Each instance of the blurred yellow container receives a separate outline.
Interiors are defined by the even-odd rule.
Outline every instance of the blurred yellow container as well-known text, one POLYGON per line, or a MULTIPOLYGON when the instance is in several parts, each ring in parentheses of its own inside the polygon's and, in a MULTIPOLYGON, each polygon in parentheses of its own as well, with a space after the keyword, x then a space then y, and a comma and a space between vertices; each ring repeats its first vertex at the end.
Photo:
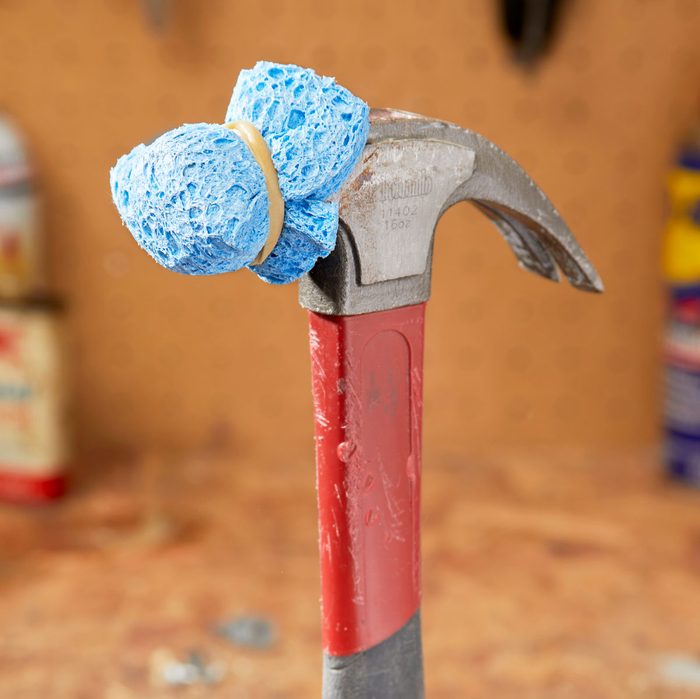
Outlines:
MULTIPOLYGON (((700 170, 682 166, 674 169, 669 178, 668 185, 671 203, 671 213, 664 237, 663 250, 663 271, 666 281, 673 285, 689 285, 700 284, 700 170)), ((683 160, 687 164, 693 161, 683 160)))

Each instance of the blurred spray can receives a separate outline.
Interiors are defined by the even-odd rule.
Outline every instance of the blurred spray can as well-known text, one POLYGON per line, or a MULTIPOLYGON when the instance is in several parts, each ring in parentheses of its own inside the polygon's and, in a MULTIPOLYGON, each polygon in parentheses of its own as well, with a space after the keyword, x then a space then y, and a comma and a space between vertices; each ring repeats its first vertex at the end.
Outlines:
POLYGON ((686 482, 700 486, 700 125, 688 141, 669 177, 669 190, 671 211, 664 238, 663 251, 663 268, 667 289, 667 317, 664 339, 665 377, 665 461, 670 474, 686 482))
POLYGON ((20 298, 37 293, 44 288, 37 198, 33 184, 32 169, 23 143, 18 132, 7 118, 0 115, 0 298, 20 298))
POLYGON ((48 298, 45 293, 38 207, 30 162, 21 138, 8 119, 0 115, 0 498, 14 501, 37 502, 53 499, 64 493, 67 461, 65 410, 65 367, 62 354, 61 314, 56 301, 48 298))

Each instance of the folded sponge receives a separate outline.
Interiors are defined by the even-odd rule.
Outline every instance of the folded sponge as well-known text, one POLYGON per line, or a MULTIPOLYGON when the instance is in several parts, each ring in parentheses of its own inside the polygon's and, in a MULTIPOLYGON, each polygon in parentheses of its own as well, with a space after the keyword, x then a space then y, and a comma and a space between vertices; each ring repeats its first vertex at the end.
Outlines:
POLYGON ((320 77, 308 69, 262 62, 240 75, 228 110, 227 121, 240 119, 252 122, 265 139, 278 175, 279 187, 285 201, 283 230, 271 254, 259 265, 252 264, 269 235, 268 200, 264 174, 245 142, 235 133, 221 125, 203 124, 186 125, 165 134, 148 146, 140 145, 119 160, 111 172, 112 195, 122 218, 140 245, 158 262, 170 269, 189 274, 216 274, 248 266, 264 280, 273 283, 288 283, 308 272, 319 257, 326 257, 335 246, 338 220, 338 202, 324 200, 336 192, 357 161, 367 138, 369 111, 367 105, 329 78, 320 77))
POLYGON ((233 92, 226 116, 226 122, 240 119, 252 122, 267 141, 278 175, 281 192, 286 200, 310 198, 324 199, 337 190, 354 166, 366 142, 368 126, 368 106, 330 78, 316 75, 313 71, 292 65, 282 65, 260 61, 253 69, 241 71, 233 92))
POLYGON ((283 231, 278 242, 268 257, 259 265, 249 267, 265 281, 280 284, 297 279, 310 270, 318 259, 327 256, 335 247, 338 224, 338 202, 327 202, 308 199, 292 202, 286 207, 283 231))
POLYGON ((157 262, 172 270, 189 274, 213 274, 240 269, 254 258, 264 243, 268 227, 268 204, 264 176, 246 144, 230 130, 220 125, 192 124, 167 132, 148 146, 140 145, 119 160, 111 172, 112 195, 119 213, 136 240, 157 262))

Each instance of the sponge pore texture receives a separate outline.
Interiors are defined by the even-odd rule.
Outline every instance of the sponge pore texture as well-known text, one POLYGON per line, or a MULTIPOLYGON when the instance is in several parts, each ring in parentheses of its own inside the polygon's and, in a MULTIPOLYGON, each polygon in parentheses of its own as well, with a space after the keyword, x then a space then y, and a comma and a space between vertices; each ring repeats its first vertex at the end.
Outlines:
POLYGON ((268 228, 268 208, 266 187, 263 173, 246 144, 232 131, 220 125, 192 124, 167 132, 149 145, 140 145, 118 160, 111 173, 112 196, 122 218, 140 246, 162 265, 174 271, 195 275, 212 274, 240 269, 255 257, 265 241, 268 228))
POLYGON ((311 70, 292 65, 283 65, 259 61, 254 68, 240 72, 226 115, 226 121, 241 119, 252 122, 267 141, 278 174, 281 192, 286 200, 309 198, 324 199, 336 191, 349 174, 359 157, 367 139, 369 109, 367 105, 329 77, 318 76, 311 70))
POLYGON ((275 284, 282 284, 301 277, 310 270, 318 259, 328 256, 335 246, 338 226, 338 203, 313 200, 291 201, 285 211, 285 215, 283 233, 270 254, 260 265, 249 267, 265 281, 275 284))

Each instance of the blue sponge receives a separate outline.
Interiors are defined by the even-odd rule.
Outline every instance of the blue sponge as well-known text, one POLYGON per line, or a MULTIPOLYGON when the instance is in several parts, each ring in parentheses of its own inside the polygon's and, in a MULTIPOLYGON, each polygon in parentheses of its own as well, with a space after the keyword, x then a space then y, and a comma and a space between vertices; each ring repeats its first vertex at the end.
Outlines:
POLYGON ((338 226, 338 203, 308 199, 289 203, 286 207, 283 232, 269 256, 259 265, 249 267, 264 280, 271 283, 282 284, 300 278, 312 268, 318 258, 329 256, 335 246, 338 226))
POLYGON ((280 284, 294 281, 310 270, 318 258, 327 256, 334 249, 338 222, 338 202, 326 200, 338 190, 360 157, 369 129, 369 107, 333 81, 302 68, 262 62, 239 75, 227 114, 227 121, 242 119, 253 123, 268 144, 285 204, 284 227, 271 254, 259 265, 251 265, 268 236, 268 197, 264 176, 248 147, 237 134, 221 125, 202 124, 186 125, 165 134, 147 146, 141 145, 119 160, 111 172, 112 195, 120 214, 139 244, 158 262, 171 270, 191 274, 216 274, 248 266, 267 282, 280 284))
POLYGON ((240 269, 256 256, 267 236, 268 218, 267 192, 263 173, 246 145, 234 132, 220 125, 195 124, 184 126, 164 134, 148 146, 140 145, 119 160, 111 172, 112 195, 119 213, 136 240, 157 262, 172 270, 189 274, 213 274, 240 269))
POLYGON ((226 116, 226 122, 242 119, 253 123, 267 142, 277 171, 281 190, 286 201, 309 198, 324 199, 337 190, 349 174, 359 157, 367 139, 369 110, 368 106, 330 78, 317 76, 313 71, 295 66, 260 62, 253 69, 242 71, 235 86, 226 116))

